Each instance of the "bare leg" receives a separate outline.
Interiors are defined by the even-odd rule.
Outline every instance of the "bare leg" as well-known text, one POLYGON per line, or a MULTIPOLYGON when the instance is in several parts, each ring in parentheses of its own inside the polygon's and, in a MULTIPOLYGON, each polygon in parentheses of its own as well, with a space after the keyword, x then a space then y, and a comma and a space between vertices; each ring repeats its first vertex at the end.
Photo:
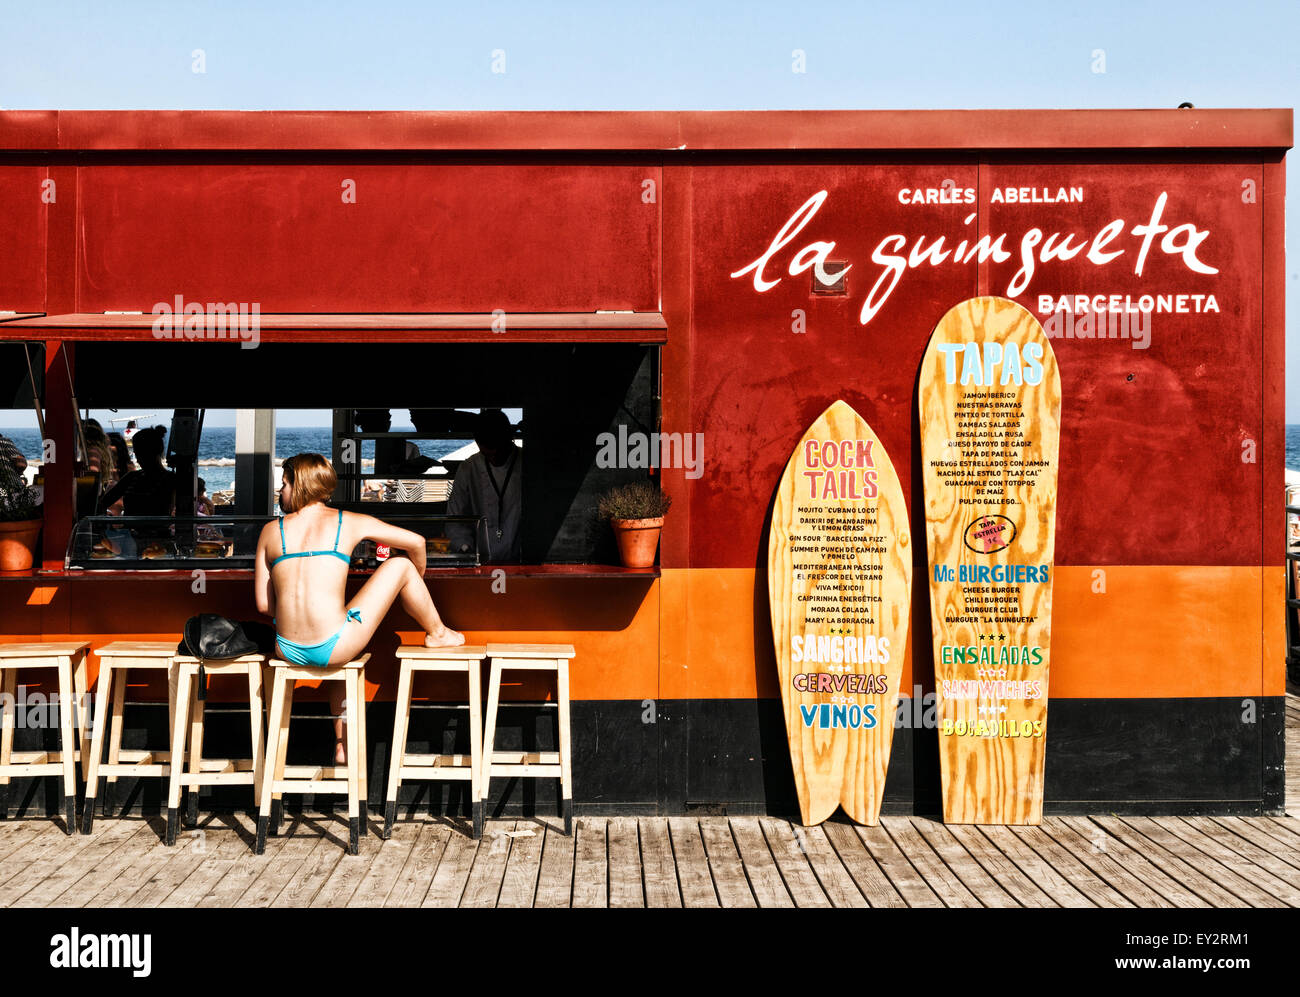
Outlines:
MULTIPOLYGON (((362 623, 350 622, 346 624, 330 658, 332 665, 351 660, 361 653, 394 602, 400 601, 404 609, 426 631, 425 644, 429 646, 458 646, 465 642, 464 635, 445 626, 437 611, 424 580, 409 559, 394 557, 385 562, 375 571, 348 605, 347 610, 358 610, 362 623)), ((345 743, 346 729, 341 721, 336 723, 336 760, 341 764, 345 759, 345 743)), ((339 690, 333 712, 337 716, 342 710, 343 692, 339 690)))
POLYGON ((348 605, 347 610, 357 610, 361 617, 361 623, 350 622, 345 625, 331 656, 331 663, 339 663, 353 659, 362 651, 393 604, 398 601, 426 633, 426 644, 433 646, 455 646, 465 643, 463 634, 446 627, 435 607, 425 582, 408 559, 394 557, 385 562, 375 571, 348 605))

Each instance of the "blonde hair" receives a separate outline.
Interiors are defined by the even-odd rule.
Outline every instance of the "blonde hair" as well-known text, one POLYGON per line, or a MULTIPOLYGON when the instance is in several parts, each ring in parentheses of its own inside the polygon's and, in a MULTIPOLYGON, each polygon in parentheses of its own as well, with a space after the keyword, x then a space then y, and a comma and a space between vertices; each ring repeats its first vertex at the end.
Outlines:
POLYGON ((337 484, 337 475, 331 463, 322 455, 314 453, 303 453, 285 459, 281 467, 285 482, 290 485, 291 492, 289 512, 297 511, 314 502, 325 501, 331 497, 337 484))

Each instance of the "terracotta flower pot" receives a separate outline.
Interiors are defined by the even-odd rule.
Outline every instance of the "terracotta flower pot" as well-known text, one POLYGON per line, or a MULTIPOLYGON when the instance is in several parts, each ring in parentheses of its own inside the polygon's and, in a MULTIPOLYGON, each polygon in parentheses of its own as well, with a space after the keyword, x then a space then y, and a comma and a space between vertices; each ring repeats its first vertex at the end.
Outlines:
POLYGON ((11 522, 0 522, 0 571, 20 571, 29 570, 33 564, 36 541, 42 525, 42 519, 11 522))
POLYGON ((614 529, 622 562, 625 567, 653 567, 661 531, 664 521, 663 517, 647 519, 614 519, 610 521, 614 529))

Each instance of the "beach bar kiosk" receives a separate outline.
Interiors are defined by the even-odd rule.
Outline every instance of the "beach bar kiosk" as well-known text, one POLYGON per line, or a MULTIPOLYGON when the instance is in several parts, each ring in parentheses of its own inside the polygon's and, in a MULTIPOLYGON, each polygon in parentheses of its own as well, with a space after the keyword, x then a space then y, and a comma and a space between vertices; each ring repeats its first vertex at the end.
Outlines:
MULTIPOLYGON (((1284 158, 1293 141, 1290 109, 1105 111, 433 112, 0 111, 0 386, 11 411, 35 388, 48 441, 41 537, 33 569, 0 576, 0 642, 174 640, 196 613, 256 619, 249 550, 202 565, 77 559, 76 408, 159 413, 179 409, 332 410, 336 459, 360 409, 515 410, 523 458, 521 555, 516 563, 429 567, 426 580, 445 618, 471 641, 570 643, 574 802, 577 814, 798 814, 769 607, 768 532, 781 475, 807 428, 839 400, 869 424, 896 474, 912 531, 911 609, 882 812, 940 813, 941 774, 918 394, 930 339, 949 310, 973 297, 1015 301, 1043 328, 1060 378, 1044 813, 1254 814, 1282 812, 1284 776, 1284 158), (656 482, 672 499, 654 568, 623 568, 595 503, 605 488, 639 479, 656 482), (244 317, 237 331, 214 331, 213 313, 244 317)), ((377 630, 366 675, 371 806, 381 805, 397 679, 396 647, 420 637, 399 607, 377 630)), ((507 685, 497 744, 552 751, 556 726, 547 686, 507 685)), ((489 815, 555 813, 559 790, 548 780, 494 779, 489 815)), ((124 745, 166 741, 166 688, 140 683, 125 714, 124 745)), ((212 679, 209 746, 248 735, 237 688, 212 679)), ((409 750, 462 738, 463 711, 412 713, 409 750)), ((403 785, 403 803, 459 816, 469 812, 462 784, 403 785)), ((271 518, 274 480, 239 469, 239 514, 271 518)), ((30 812, 57 812, 58 787, 34 779, 10 799, 30 812)), ((122 782, 118 802, 147 810, 161 805, 157 781, 122 782)), ((464 704, 463 682, 418 687, 419 706, 464 704)), ((435 503, 366 507, 411 522, 438 513, 435 503)), ((19 746, 53 745, 58 730, 21 728, 19 746)), ((212 801, 248 805, 236 787, 214 787, 212 801)))

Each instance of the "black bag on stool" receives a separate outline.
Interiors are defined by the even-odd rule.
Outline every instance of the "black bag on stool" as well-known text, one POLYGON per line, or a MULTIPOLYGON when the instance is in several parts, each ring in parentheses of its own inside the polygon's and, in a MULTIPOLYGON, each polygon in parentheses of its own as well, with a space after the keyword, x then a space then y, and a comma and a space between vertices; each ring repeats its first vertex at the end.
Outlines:
MULTIPOLYGON (((274 654, 274 630, 270 625, 253 621, 242 623, 217 614, 207 613, 190 617, 184 625, 183 636, 177 647, 177 653, 205 660, 226 660, 254 653, 274 654)), ((198 678, 198 699, 206 699, 206 672, 201 663, 198 678)))

